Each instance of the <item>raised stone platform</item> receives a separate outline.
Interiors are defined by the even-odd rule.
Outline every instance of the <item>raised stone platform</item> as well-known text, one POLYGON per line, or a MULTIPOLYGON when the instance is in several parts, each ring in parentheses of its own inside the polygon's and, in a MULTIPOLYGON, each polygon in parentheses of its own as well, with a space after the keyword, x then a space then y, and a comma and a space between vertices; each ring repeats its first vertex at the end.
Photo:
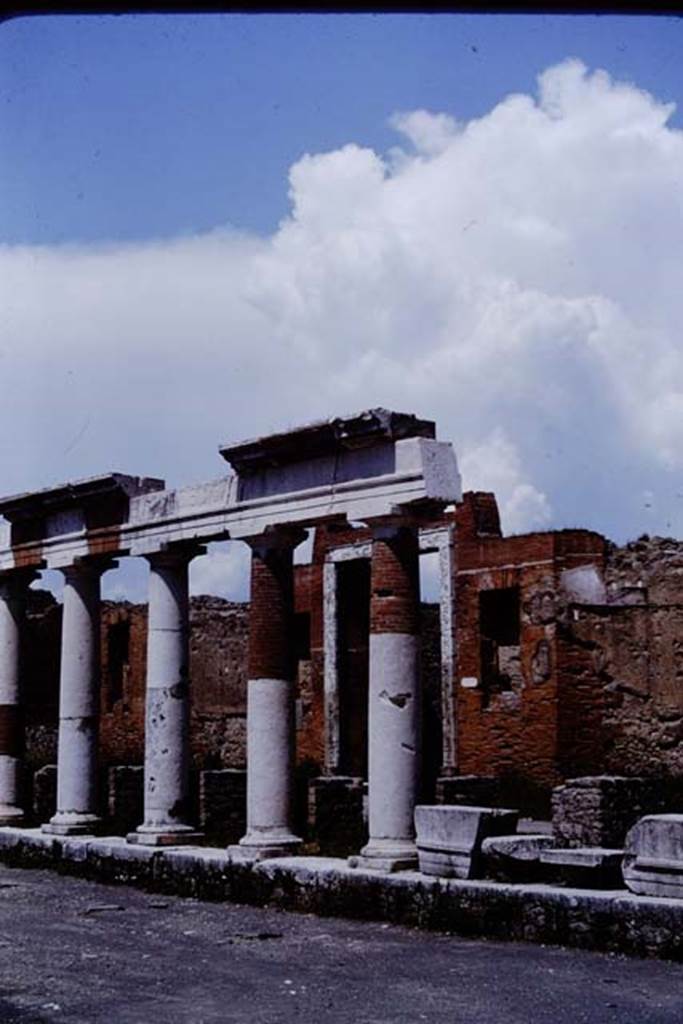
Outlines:
POLYGON ((683 900, 635 896, 626 890, 596 891, 554 887, 540 884, 514 885, 502 883, 435 878, 412 871, 389 875, 349 868, 342 859, 295 857, 244 864, 231 862, 226 850, 200 847, 162 848, 131 846, 121 837, 96 838, 47 836, 38 830, 0 827, 0 860, 11 866, 45 868, 111 883, 137 884, 151 891, 170 892, 195 898, 262 905, 271 904, 295 911, 395 923, 456 934, 552 944, 683 961, 683 900))

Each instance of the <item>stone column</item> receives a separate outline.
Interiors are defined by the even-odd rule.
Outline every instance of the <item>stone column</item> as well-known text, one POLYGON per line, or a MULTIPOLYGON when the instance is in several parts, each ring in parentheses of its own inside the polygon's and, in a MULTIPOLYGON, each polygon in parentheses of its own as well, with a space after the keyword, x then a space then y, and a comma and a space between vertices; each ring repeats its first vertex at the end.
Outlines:
POLYGON ((22 823, 24 816, 22 800, 24 733, 20 702, 20 663, 21 629, 23 619, 26 590, 37 574, 30 570, 18 570, 0 576, 0 825, 13 825, 22 823))
POLYGON ((190 560, 204 549, 181 547, 146 556, 150 564, 147 655, 147 678, 145 731, 144 822, 126 838, 132 843, 154 846, 192 844, 200 841, 203 837, 189 822, 189 728, 190 706, 189 679, 189 614, 188 569, 190 560))
POLYGON ((57 811, 48 824, 41 826, 44 832, 62 835, 92 834, 100 824, 98 813, 98 742, 100 662, 100 578, 103 572, 118 564, 111 560, 91 560, 83 559, 62 570, 65 580, 63 598, 57 780, 57 811))
POLYGON ((373 526, 371 577, 369 695, 369 762, 368 766, 369 840, 359 856, 349 859, 352 866, 391 871, 413 868, 417 865, 413 814, 418 795, 421 727, 419 676, 419 556, 417 531, 409 526, 373 526))
POLYGON ((293 615, 293 548, 306 536, 300 531, 279 530, 251 542, 252 550, 248 694, 247 701, 247 832, 238 845, 228 848, 234 859, 257 860, 295 853, 301 841, 292 831, 292 794, 295 749, 293 615))

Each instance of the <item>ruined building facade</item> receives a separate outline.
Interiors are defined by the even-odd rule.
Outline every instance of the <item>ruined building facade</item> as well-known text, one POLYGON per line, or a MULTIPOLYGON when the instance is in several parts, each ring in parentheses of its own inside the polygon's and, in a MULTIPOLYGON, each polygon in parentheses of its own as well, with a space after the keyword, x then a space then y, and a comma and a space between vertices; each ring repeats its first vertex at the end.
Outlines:
MULTIPOLYGON (((547 812, 551 789, 568 778, 602 773, 676 778, 683 774, 683 542, 645 538, 620 548, 588 530, 566 530, 502 537, 494 495, 470 491, 454 507, 420 522, 420 550, 440 552, 441 602, 421 607, 422 800, 476 797, 478 780, 497 779, 498 790, 486 789, 486 798, 519 805, 536 816, 547 812)), ((359 809, 368 772, 368 705, 371 584, 371 530, 333 522, 316 527, 311 562, 294 568, 293 648, 296 665, 295 719, 299 819, 306 817, 306 789, 313 791, 313 814, 343 816, 350 800, 359 809)), ((206 597, 193 599, 190 606, 191 769, 206 789, 205 816, 211 814, 208 790, 214 778, 243 802, 246 753, 248 606, 206 597)), ((103 784, 111 766, 142 766, 144 751, 147 606, 104 602, 101 619, 100 760, 103 784)), ((27 759, 31 773, 57 760, 58 678, 61 606, 44 594, 33 596, 28 618, 26 717, 27 759)))

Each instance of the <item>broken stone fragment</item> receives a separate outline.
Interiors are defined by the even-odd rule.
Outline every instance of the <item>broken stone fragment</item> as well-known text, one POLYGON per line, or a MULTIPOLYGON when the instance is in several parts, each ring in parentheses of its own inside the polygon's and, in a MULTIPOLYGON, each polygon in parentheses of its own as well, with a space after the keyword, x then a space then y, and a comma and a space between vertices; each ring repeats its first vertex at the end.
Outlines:
POLYGON ((627 835, 623 869, 624 881, 630 890, 641 895, 683 898, 683 814, 663 814, 647 816, 638 821, 627 835))
POLYGON ((555 845, 553 837, 546 834, 513 834, 502 836, 492 836, 485 839, 482 844, 482 864, 486 876, 498 881, 517 882, 530 882, 542 880, 541 853, 555 845))
POLYGON ((515 832, 518 820, 517 810, 453 805, 420 805, 415 808, 415 822, 420 872, 425 874, 466 879, 482 877, 482 845, 485 839, 491 836, 509 835, 515 832))

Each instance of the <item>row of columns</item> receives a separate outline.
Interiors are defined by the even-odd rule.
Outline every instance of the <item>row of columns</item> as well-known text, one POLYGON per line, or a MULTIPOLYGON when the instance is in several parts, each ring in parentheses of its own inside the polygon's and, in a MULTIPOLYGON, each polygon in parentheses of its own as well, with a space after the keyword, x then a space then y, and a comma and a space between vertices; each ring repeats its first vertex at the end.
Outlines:
MULTIPOLYGON (((416 864, 413 822, 419 775, 420 711, 418 666, 419 554, 416 528, 384 523, 373 529, 370 624, 369 768, 369 842, 352 863, 391 870, 416 864)), ((292 788, 295 754, 293 612, 293 549, 306 537, 303 530, 280 528, 252 542, 249 667, 247 701, 247 832, 231 853, 235 858, 258 859, 295 852, 301 841, 292 831, 292 788)), ((189 822, 189 622, 188 565, 203 548, 182 545, 146 557, 150 564, 145 735, 144 822, 127 840, 146 846, 197 842, 201 838, 189 822)), ((61 664, 56 814, 42 830, 59 834, 88 834, 97 830, 97 761, 99 696, 100 578, 116 562, 87 557, 65 570, 61 664)), ((16 570, 0 577, 0 825, 20 822, 20 779, 23 732, 20 720, 19 679, 20 627, 26 591, 36 572, 16 570)))

